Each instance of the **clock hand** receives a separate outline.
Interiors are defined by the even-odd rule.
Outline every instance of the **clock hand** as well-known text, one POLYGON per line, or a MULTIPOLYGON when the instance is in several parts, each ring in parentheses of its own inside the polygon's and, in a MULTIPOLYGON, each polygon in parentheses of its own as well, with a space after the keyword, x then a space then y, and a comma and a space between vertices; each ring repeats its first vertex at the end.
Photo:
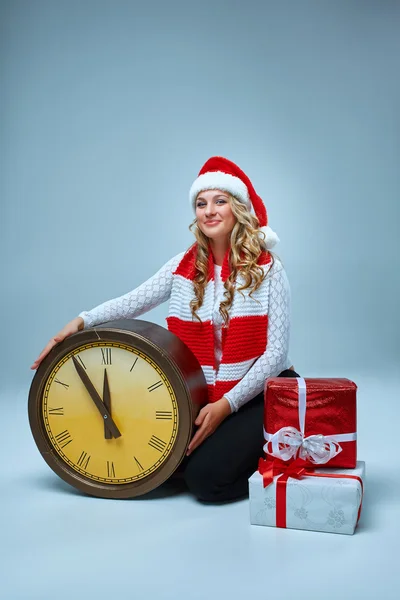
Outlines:
POLYGON ((84 369, 79 363, 76 358, 72 355, 72 360, 75 367, 77 371, 79 376, 104 420, 106 426, 114 437, 117 438, 121 436, 120 432, 107 409, 104 404, 90 379, 84 369))
MULTIPOLYGON (((107 372, 105 367, 104 371, 103 392, 103 402, 106 408, 110 414, 111 416, 111 399, 110 390, 109 386, 107 372)), ((112 434, 107 427, 105 421, 104 428, 104 433, 105 439, 110 439, 113 437, 112 434)))

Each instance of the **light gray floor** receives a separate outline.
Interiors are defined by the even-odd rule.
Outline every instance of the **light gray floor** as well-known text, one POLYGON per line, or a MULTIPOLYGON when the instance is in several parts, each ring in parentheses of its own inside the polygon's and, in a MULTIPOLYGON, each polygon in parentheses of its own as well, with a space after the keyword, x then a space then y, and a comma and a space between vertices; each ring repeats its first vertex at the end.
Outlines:
POLYGON ((0 597, 5 600, 23 599, 60 600, 135 598, 213 599, 218 597, 271 599, 378 598, 389 600, 400 597, 399 557, 400 509, 400 474, 397 445, 400 414, 400 386, 397 378, 349 376, 358 384, 358 459, 366 461, 367 477, 363 512, 359 526, 353 536, 250 526, 247 500, 217 506, 203 505, 191 497, 179 483, 168 483, 146 497, 124 501, 103 500, 82 495, 59 479, 41 458, 30 432, 26 408, 29 389, 3 393, 0 398, 2 409, 1 575, 0 597))

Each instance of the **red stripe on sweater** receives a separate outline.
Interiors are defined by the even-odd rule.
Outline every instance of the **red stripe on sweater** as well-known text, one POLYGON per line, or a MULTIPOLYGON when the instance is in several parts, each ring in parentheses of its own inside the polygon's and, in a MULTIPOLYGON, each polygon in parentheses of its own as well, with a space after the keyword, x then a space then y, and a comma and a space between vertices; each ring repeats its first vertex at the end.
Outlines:
POLYGON ((228 331, 228 326, 227 328, 224 324, 221 329, 221 342, 222 348, 224 348, 228 331))
POLYGON ((214 398, 214 394, 215 386, 214 386, 210 384, 208 386, 207 384, 208 392, 208 402, 212 402, 215 401, 214 398))
POLYGON ((196 270, 195 266, 197 255, 197 247, 195 243, 187 250, 173 274, 175 275, 179 275, 185 278, 193 281, 196 274, 196 270))
POLYGON ((208 398, 209 402, 215 402, 219 400, 237 384, 240 380, 234 381, 218 381, 214 386, 209 384, 207 387, 208 389, 208 398))
POLYGON ((258 266, 259 265, 269 264, 272 260, 272 255, 268 252, 270 251, 263 251, 260 256, 257 262, 258 266))
MULTIPOLYGON (((197 273, 196 269, 197 249, 197 245, 195 242, 186 252, 173 274, 175 275, 179 275, 185 278, 193 281, 197 273)), ((214 261, 213 256, 211 248, 208 255, 208 276, 207 281, 214 278, 214 261)), ((225 256, 225 261, 229 260, 228 259, 228 251, 225 256)))
MULTIPOLYGON (((190 280, 194 280, 196 273, 197 243, 194 243, 186 252, 179 264, 174 272, 174 275, 180 275, 190 280)), ((221 277, 224 282, 228 278, 230 271, 230 266, 229 262, 230 254, 230 248, 228 248, 223 259, 221 273, 221 277)), ((208 265, 208 276, 207 281, 214 279, 214 257, 210 246, 209 244, 208 265)), ((271 263, 272 257, 269 251, 262 251, 257 261, 257 265, 265 265, 271 263)))
POLYGON ((240 380, 230 381, 221 381, 217 380, 213 393, 213 400, 211 401, 216 401, 220 399, 224 396, 224 394, 231 390, 240 380))
POLYGON ((247 316, 235 317, 231 319, 227 331, 222 330, 223 340, 223 363, 231 363, 242 362, 260 356, 266 350, 267 339, 268 315, 262 315, 258 316, 247 316))
POLYGON ((214 346, 213 329, 212 325, 209 320, 201 323, 194 321, 185 321, 175 317, 167 317, 168 330, 176 335, 188 346, 202 366, 215 366, 215 359, 213 351, 214 346))

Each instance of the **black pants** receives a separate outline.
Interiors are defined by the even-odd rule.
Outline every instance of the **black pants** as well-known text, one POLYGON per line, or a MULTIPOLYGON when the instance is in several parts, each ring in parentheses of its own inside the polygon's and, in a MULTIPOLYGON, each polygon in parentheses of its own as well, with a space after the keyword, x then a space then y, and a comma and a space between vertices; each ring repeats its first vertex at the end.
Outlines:
MULTIPOLYGON (((214 433, 203 441, 193 452, 189 457, 185 457, 180 466, 179 472, 183 473, 183 477, 190 492, 203 502, 219 502, 230 501, 248 496, 248 479, 257 468, 259 459, 263 454, 264 439, 263 434, 264 394, 262 391, 236 412, 228 416, 219 426, 214 433)), ((283 377, 300 377, 294 370, 285 370, 278 376, 283 377)))

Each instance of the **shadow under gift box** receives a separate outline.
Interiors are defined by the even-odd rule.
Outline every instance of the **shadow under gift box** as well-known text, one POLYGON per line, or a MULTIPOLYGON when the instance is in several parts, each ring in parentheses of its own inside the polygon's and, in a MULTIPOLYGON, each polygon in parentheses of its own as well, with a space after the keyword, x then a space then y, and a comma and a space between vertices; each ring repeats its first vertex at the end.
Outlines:
POLYGON ((357 461, 357 428, 356 403, 357 385, 351 380, 344 378, 295 378, 273 377, 266 380, 264 390, 264 437, 266 441, 264 448, 267 457, 276 457, 285 461, 292 460, 299 456, 307 461, 307 465, 334 468, 355 468, 357 461))
POLYGON ((258 525, 334 533, 353 534, 360 518, 365 476, 365 462, 358 461, 355 469, 334 469, 322 468, 314 469, 314 475, 303 474, 300 479, 288 478, 285 484, 278 489, 278 480, 282 475, 275 476, 270 484, 264 487, 263 476, 258 470, 249 479, 249 492, 250 524, 258 525))

